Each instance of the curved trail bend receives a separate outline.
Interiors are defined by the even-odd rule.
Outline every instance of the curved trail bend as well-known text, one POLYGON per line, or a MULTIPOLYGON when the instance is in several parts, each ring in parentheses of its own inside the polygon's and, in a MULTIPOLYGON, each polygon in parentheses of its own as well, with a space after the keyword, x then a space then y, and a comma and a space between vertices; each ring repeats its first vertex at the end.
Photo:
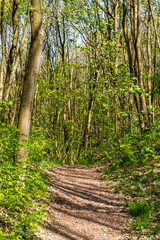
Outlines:
POLYGON ((98 169, 99 168, 92 168, 85 166, 63 166, 59 167, 53 167, 53 172, 47 172, 50 176, 51 185, 49 190, 51 191, 55 202, 51 203, 47 208, 51 217, 46 224, 46 229, 39 232, 39 239, 46 240, 102 240, 124 240, 131 239, 128 232, 131 222, 131 218, 127 212, 126 212, 118 194, 114 193, 114 189, 107 188, 105 183, 102 179, 102 175, 98 169))

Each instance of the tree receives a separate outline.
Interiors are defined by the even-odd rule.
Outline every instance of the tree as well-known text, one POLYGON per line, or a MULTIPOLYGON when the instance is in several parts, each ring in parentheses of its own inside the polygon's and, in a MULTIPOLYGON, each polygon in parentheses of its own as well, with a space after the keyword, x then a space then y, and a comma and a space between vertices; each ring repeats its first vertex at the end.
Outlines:
POLYGON ((0 24, 1 40, 2 57, 1 61, 0 70, 0 100, 2 99, 3 89, 3 84, 4 68, 5 53, 5 49, 4 34, 3 28, 4 8, 4 0, 2 0, 1 3, 1 9, 0 24))
MULTIPOLYGON (((29 55, 24 80, 23 89, 20 108, 19 112, 18 125, 18 129, 20 129, 20 139, 21 141, 26 140, 27 142, 30 127, 31 115, 32 108, 33 104, 35 89, 36 82, 38 73, 43 45, 44 34, 42 26, 42 1, 40 0, 31 0, 30 16, 31 24, 31 41, 29 55)), ((26 147, 21 147, 16 158, 16 161, 20 158, 26 159, 27 153, 26 147)))

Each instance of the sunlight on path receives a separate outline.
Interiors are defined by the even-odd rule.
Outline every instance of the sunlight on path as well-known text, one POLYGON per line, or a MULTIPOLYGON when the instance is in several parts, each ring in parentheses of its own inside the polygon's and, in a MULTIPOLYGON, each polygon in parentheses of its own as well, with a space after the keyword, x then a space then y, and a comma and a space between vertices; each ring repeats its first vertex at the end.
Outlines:
POLYGON ((49 173, 51 181, 50 191, 51 191, 55 201, 46 207, 50 215, 50 219, 46 224, 46 229, 41 229, 39 235, 39 239, 48 240, 64 240, 68 239, 73 240, 114 240, 131 239, 128 230, 131 223, 131 218, 125 210, 123 205, 119 198, 118 194, 114 193, 114 190, 107 188, 105 182, 101 180, 102 176, 98 169, 80 166, 79 167, 67 166, 53 167, 53 173, 49 173))

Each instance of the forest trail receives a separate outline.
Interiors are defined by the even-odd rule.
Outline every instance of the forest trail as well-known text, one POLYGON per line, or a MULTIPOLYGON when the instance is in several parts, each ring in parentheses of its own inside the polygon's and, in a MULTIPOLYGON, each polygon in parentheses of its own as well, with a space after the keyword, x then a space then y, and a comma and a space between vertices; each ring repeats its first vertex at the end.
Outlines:
POLYGON ((114 190, 106 187, 106 183, 102 179, 102 175, 99 170, 99 168, 93 168, 85 166, 63 166, 59 167, 53 167, 53 172, 47 172, 50 176, 51 185, 49 190, 51 191, 55 202, 51 202, 47 209, 50 215, 50 218, 46 224, 46 230, 41 229, 39 235, 39 239, 46 240, 67 240, 65 239, 74 240, 124 240, 131 239, 129 235, 129 229, 131 222, 131 218, 127 212, 126 212, 119 196, 114 190))

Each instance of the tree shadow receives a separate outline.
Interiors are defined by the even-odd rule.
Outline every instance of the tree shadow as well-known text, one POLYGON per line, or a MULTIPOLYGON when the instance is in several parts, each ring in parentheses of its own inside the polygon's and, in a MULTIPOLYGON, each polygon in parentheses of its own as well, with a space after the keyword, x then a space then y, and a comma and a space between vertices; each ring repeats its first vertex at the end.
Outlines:
MULTIPOLYGON (((65 194, 69 194, 80 198, 95 202, 106 204, 106 205, 119 206, 119 207, 123 205, 124 204, 113 202, 114 201, 109 201, 105 199, 101 198, 103 197, 98 197, 92 194, 93 193, 88 193, 88 190, 83 190, 85 191, 76 190, 74 187, 74 189, 68 186, 68 183, 63 186, 57 183, 53 182, 52 181, 52 186, 61 191, 65 193, 65 194)), ((64 185, 64 182, 63 183, 64 185)))
POLYGON ((47 223, 45 227, 47 229, 53 232, 54 233, 55 233, 70 240, 77 240, 77 237, 80 237, 81 239, 90 240, 87 236, 80 234, 76 234, 78 233, 70 229, 63 225, 58 225, 60 226, 53 225, 49 223, 47 223), (75 234, 75 238, 74 236, 75 234))
POLYGON ((77 222, 79 226, 81 219, 82 221, 82 230, 83 228, 83 224, 89 224, 90 226, 94 225, 96 229, 100 229, 112 232, 112 231, 117 232, 117 235, 127 231, 127 230, 123 223, 127 220, 127 215, 125 210, 124 212, 123 204, 119 202, 119 199, 116 194, 114 198, 113 192, 108 190, 104 187, 99 187, 96 180, 94 185, 93 181, 96 179, 94 175, 90 177, 89 174, 85 177, 84 172, 76 174, 73 168, 63 168, 59 167, 58 171, 54 171, 55 175, 51 177, 50 184, 51 188, 50 190, 53 196, 55 202, 50 204, 49 209, 51 213, 52 217, 55 221, 53 225, 48 221, 46 224, 46 228, 52 232, 58 234, 60 237, 72 240, 83 239, 89 240, 93 239, 85 235, 81 229, 76 230, 74 227, 77 222), (59 217, 59 221, 58 219, 56 223, 55 212, 59 217), (85 183, 86 179, 92 179, 91 183, 87 182, 85 183), (66 222, 66 218, 70 222, 69 227, 66 222), (71 170, 70 174, 66 174, 70 171, 71 170), (84 179, 85 181, 81 180, 84 179))
MULTIPOLYGON (((116 207, 116 209, 112 209, 109 207, 104 205, 96 206, 92 205, 94 204, 86 203, 82 205, 77 204, 71 201, 66 198, 62 197, 58 195, 55 195, 54 198, 55 203, 62 206, 66 206, 67 209, 78 210, 82 210, 87 212, 92 211, 102 213, 102 210, 104 214, 112 214, 116 215, 116 212, 118 215, 120 211, 119 211, 118 212, 116 207)), ((126 213, 125 212, 125 211, 121 211, 122 212, 126 213)))
MULTIPOLYGON (((84 183, 82 184, 74 184, 69 182, 59 181, 64 185, 68 185, 66 186, 70 185, 72 189, 73 188, 77 190, 80 189, 81 189, 87 192, 89 191, 94 193, 95 196, 98 196, 104 198, 105 196, 105 194, 101 194, 97 193, 96 192, 100 191, 106 193, 111 193, 113 194, 113 192, 106 189, 108 188, 102 187, 98 187, 93 184, 84 183)), ((119 197, 113 196, 115 197, 108 196, 107 199, 117 201, 119 201, 119 197)), ((52 183, 53 185, 53 182, 52 183)))

